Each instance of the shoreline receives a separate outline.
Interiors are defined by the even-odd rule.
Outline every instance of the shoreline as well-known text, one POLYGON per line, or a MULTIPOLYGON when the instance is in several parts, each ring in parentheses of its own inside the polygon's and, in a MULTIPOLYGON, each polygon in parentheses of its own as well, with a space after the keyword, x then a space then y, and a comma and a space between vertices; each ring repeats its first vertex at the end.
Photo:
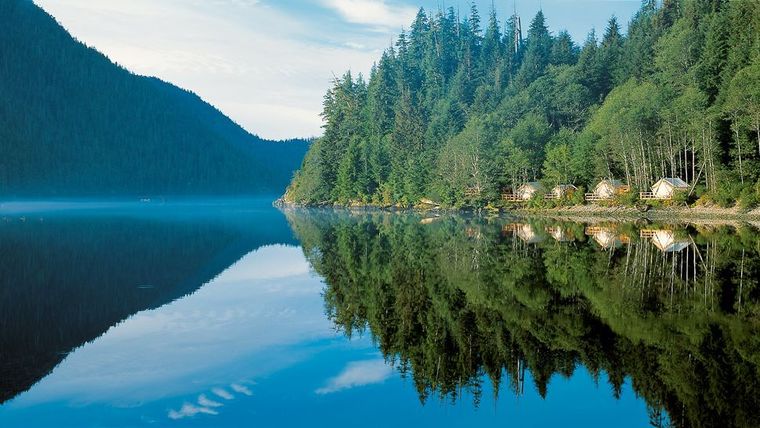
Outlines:
POLYGON ((737 207, 725 208, 714 206, 686 207, 653 207, 644 213, 635 207, 623 206, 581 205, 552 208, 533 208, 517 207, 513 209, 501 208, 462 209, 420 205, 411 207, 385 206, 366 204, 347 205, 331 204, 298 204, 278 199, 273 205, 284 208, 317 208, 343 210, 357 212, 371 212, 375 211, 392 212, 405 212, 422 214, 441 213, 481 214, 485 213, 503 216, 529 216, 559 218, 590 218, 598 220, 608 219, 613 220, 635 220, 639 219, 658 220, 701 221, 709 220, 722 221, 747 222, 755 223, 760 222, 760 207, 747 211, 741 210, 737 207))

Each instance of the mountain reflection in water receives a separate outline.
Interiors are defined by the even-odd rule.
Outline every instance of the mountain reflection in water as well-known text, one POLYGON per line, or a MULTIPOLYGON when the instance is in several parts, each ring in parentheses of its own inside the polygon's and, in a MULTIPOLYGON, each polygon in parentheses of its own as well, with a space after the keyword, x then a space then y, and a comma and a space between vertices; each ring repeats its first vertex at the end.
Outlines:
POLYGON ((262 246, 278 243, 296 244, 280 214, 272 209, 227 212, 222 216, 201 211, 180 216, 157 212, 127 211, 110 212, 92 211, 76 214, 38 212, 29 214, 5 215, 0 223, 0 366, 0 404, 26 390, 47 374, 77 347, 98 337, 115 324, 140 311, 156 308, 195 291, 246 254, 262 246), (250 222, 252 214, 258 221, 250 222))
POLYGON ((382 213, 336 215, 326 211, 289 210, 285 211, 310 263, 328 284, 324 294, 329 318, 349 336, 369 329, 384 356, 412 379, 421 401, 433 396, 457 399, 464 390, 481 399, 486 377, 496 396, 504 383, 516 394, 523 393, 527 370, 542 397, 548 393, 548 384, 554 373, 569 377, 582 365, 595 376, 606 372, 616 397, 629 377, 635 391, 646 400, 652 425, 697 426, 760 426, 760 350, 759 319, 760 236, 754 226, 742 225, 631 224, 608 222, 589 224, 543 220, 486 219, 451 216, 427 219, 414 216, 382 213))

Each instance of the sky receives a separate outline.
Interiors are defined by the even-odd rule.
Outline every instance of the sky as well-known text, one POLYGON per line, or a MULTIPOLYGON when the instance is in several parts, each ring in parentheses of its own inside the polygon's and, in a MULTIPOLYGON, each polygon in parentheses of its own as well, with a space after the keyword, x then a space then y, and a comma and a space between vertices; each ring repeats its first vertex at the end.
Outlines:
MULTIPOLYGON (((383 50, 392 44, 400 30, 410 24, 419 7, 429 10, 452 6, 463 11, 470 9, 468 0, 98 0, 33 0, 57 19, 74 37, 104 53, 115 62, 138 74, 155 76, 196 93, 219 109, 250 132, 271 139, 320 136, 322 121, 320 115, 323 97, 334 76, 341 76, 346 70, 367 75, 383 50)), ((583 41, 591 28, 602 32, 608 19, 615 14, 621 23, 627 23, 641 4, 639 0, 493 0, 501 22, 515 7, 523 19, 524 33, 531 18, 541 7, 553 33, 566 29, 579 44, 583 41)), ((477 0, 481 15, 486 16, 492 2, 488 0, 477 0)))

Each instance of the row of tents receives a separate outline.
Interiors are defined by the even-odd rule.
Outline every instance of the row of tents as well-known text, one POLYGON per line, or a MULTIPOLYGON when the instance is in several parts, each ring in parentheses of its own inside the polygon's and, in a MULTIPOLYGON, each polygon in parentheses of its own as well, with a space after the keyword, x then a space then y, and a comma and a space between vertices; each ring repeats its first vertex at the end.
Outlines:
MULTIPOLYGON (((548 193, 540 182, 529 182, 519 186, 513 193, 504 193, 501 198, 509 202, 517 202, 530 200, 537 194, 544 193, 544 199, 560 199, 571 196, 577 190, 576 186, 569 184, 561 184, 553 187, 548 193)), ((685 181, 679 178, 662 178, 653 185, 650 192, 639 192, 639 199, 648 200, 670 200, 678 191, 687 191, 690 187, 685 181)), ((619 180, 613 179, 603 179, 595 186, 592 192, 585 193, 584 199, 591 202, 609 200, 618 195, 630 192, 630 187, 619 180)))

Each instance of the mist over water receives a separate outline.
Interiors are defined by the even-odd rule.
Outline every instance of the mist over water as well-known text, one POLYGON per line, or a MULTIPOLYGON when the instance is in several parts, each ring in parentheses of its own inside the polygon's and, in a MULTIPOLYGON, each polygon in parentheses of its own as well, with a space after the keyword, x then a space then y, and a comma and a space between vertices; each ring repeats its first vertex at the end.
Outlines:
POLYGON ((137 215, 163 214, 222 213, 237 209, 250 210, 254 209, 271 208, 272 203, 277 197, 273 195, 263 195, 259 196, 229 198, 183 197, 105 198, 73 198, 51 199, 17 199, 0 201, 0 215, 25 214, 42 214, 73 213, 100 214, 129 213, 137 215))

